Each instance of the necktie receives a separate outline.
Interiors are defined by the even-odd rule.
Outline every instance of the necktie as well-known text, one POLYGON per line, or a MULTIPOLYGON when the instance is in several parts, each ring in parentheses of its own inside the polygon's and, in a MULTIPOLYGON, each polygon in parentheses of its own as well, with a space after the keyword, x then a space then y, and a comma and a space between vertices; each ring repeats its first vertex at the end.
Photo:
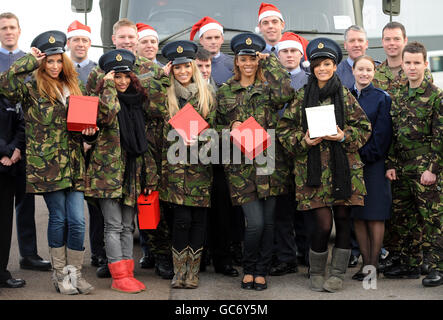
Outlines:
POLYGON ((275 51, 275 47, 272 47, 271 50, 271 52, 274 52, 275 51))

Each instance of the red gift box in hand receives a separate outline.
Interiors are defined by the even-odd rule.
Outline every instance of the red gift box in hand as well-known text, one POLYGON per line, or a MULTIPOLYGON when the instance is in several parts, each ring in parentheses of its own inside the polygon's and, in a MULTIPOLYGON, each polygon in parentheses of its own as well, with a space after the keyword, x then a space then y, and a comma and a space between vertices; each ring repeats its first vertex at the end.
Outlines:
POLYGON ((177 112, 168 122, 180 135, 185 141, 190 141, 193 136, 198 136, 202 132, 208 128, 209 128, 209 124, 204 120, 191 104, 187 103, 184 107, 177 112))
POLYGON ((69 103, 67 119, 67 125, 68 131, 81 131, 90 127, 97 128, 96 124, 97 118, 99 99, 98 97, 85 96, 69 96, 69 103))
POLYGON ((234 144, 251 160, 252 160, 258 155, 270 146, 271 142, 271 137, 255 119, 251 116, 239 126, 230 133, 234 144))
POLYGON ((158 191, 154 191, 149 195, 144 195, 143 193, 139 196, 137 201, 138 213, 139 228, 142 230, 151 229, 156 229, 160 219, 159 195, 158 191))

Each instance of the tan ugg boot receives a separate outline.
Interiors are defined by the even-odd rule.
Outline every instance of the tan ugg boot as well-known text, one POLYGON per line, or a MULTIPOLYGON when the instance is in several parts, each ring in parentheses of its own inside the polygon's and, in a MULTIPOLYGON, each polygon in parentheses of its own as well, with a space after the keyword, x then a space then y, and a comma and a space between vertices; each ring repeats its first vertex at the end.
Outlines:
POLYGON ((52 281, 57 291, 62 294, 69 295, 74 295, 79 293, 77 289, 73 285, 70 278, 68 268, 66 264, 66 247, 65 246, 58 248, 49 248, 51 261, 53 269, 52 281))
POLYGON ((71 282, 74 287, 82 294, 89 294, 95 288, 90 284, 83 278, 81 273, 84 256, 84 251, 70 250, 72 249, 67 248, 67 263, 70 274, 71 282))
POLYGON ((189 251, 189 247, 184 248, 181 252, 179 252, 174 248, 172 246, 172 254, 174 270, 174 276, 171 282, 171 287, 174 288, 183 288, 185 287, 185 283, 186 273, 187 272, 186 267, 189 251))
POLYGON ((351 254, 351 249, 342 249, 334 247, 332 253, 332 258, 331 265, 329 271, 329 278, 325 282, 323 286, 324 289, 329 292, 335 292, 343 288, 343 282, 346 270, 348 266, 349 259, 351 254))
POLYGON ((200 269, 201 255, 202 257, 203 248, 198 249, 194 252, 192 248, 189 247, 189 252, 187 261, 186 265, 186 269, 185 288, 192 289, 197 288, 199 283, 199 276, 198 276, 200 269))
POLYGON ((328 258, 328 251, 317 253, 310 249, 309 254, 309 264, 310 286, 311 290, 320 292, 323 291, 323 287, 325 280, 325 276, 326 266, 328 258))

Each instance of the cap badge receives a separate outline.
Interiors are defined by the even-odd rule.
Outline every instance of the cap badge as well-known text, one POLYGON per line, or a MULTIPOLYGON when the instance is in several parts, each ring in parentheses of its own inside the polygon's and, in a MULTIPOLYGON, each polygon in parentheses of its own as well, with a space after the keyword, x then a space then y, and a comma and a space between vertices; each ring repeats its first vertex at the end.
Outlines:
POLYGON ((122 61, 123 58, 121 58, 123 57, 119 54, 118 53, 115 59, 117 59, 115 60, 119 62, 122 61))
POLYGON ((251 45, 252 43, 252 39, 251 38, 247 38, 245 42, 247 45, 251 45))
POLYGON ((48 41, 48 42, 52 44, 56 42, 55 38, 52 36, 51 35, 48 41))
POLYGON ((323 49, 324 47, 324 45, 321 41, 318 45, 318 49, 323 49))
POLYGON ((178 46, 176 51, 178 52, 176 53, 183 53, 184 50, 182 46, 178 46))

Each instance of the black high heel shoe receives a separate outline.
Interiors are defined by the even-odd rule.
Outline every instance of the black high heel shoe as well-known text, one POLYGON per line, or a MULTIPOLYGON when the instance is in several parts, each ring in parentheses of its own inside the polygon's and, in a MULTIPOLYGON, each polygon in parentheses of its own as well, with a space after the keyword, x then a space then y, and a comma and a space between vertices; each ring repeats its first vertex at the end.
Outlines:
POLYGON ((267 278, 263 277, 265 279, 265 283, 259 283, 255 282, 255 278, 254 281, 254 287, 256 291, 262 291, 266 289, 267 289, 267 284, 266 279, 267 278))
POLYGON ((243 289, 250 290, 254 289, 254 281, 245 282, 243 281, 246 275, 245 275, 242 280, 241 283, 241 288, 243 289))

